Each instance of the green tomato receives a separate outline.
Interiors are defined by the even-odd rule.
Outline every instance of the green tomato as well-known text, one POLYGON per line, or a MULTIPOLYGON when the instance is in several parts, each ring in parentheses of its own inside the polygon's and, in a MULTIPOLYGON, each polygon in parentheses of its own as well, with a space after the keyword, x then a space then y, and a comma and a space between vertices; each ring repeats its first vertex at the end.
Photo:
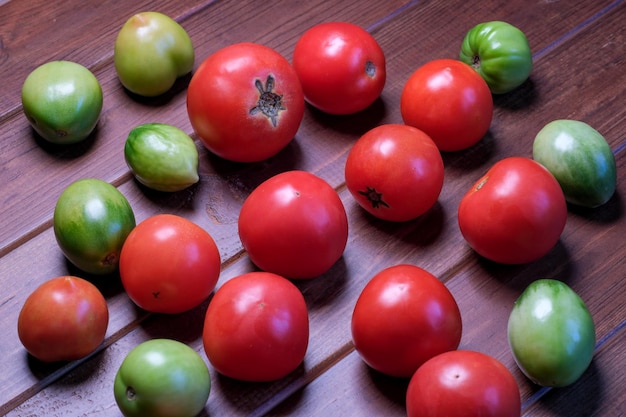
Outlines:
POLYGON ((583 301, 569 286, 557 280, 541 279, 530 284, 516 301, 508 320, 508 339, 515 361, 523 373, 536 384, 544 386, 563 387, 576 381, 588 367, 592 359, 596 339, 594 323, 587 307, 583 301))
POLYGON ((185 132, 178 128, 170 125, 157 123, 150 123, 138 126, 131 130, 125 144, 124 153, 126 161, 137 180, 148 187, 156 190, 172 192, 184 189, 199 181, 198 170, 198 152, 194 142, 185 132))
POLYGON ((187 74, 193 69, 194 61, 194 49, 190 38, 184 28, 171 18, 161 13, 155 12, 144 12, 133 15, 123 26, 117 36, 114 49, 114 64, 120 81, 129 91, 142 96, 151 97, 160 95, 168 91, 174 84, 177 78, 187 74))
POLYGON ((586 123, 580 121, 563 119, 553 121, 544 126, 536 136, 533 145, 533 158, 547 168, 554 176, 561 186, 567 201, 573 204, 591 208, 599 206, 607 202, 615 192, 617 179, 616 160, 609 145, 601 134, 586 123))
POLYGON ((186 344, 171 339, 154 339, 141 343, 129 352, 123 361, 116 375, 114 385, 114 396, 117 404, 124 416, 129 417, 192 417, 198 415, 205 406, 209 396, 211 385, 210 375, 207 366, 199 354, 186 344))
POLYGON ((108 183, 98 179, 83 179, 70 184, 61 194, 56 203, 53 218, 53 229, 58 244, 67 259, 80 269, 91 274, 107 274, 117 271, 121 249, 129 233, 136 225, 134 214, 129 202, 117 188, 108 183))
POLYGON ((460 60, 474 67, 487 83, 492 93, 499 94, 509 92, 522 84, 529 77, 532 67, 532 55, 528 41, 524 33, 516 27, 506 22, 500 21, 489 21, 491 22, 480 23, 468 31, 462 43, 460 54, 460 60))
POLYGON ((34 130, 44 139, 55 144, 71 144, 84 140, 94 129, 99 119, 103 104, 103 96, 101 86, 94 74, 82 65, 68 61, 51 61, 38 67, 29 74, 23 84, 21 95, 24 113, 34 130))

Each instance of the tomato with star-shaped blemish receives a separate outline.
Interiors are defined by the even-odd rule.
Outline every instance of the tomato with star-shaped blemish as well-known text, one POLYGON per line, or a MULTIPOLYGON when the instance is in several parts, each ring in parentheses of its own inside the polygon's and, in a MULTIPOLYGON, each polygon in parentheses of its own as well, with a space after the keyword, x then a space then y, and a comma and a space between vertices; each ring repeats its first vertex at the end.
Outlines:
POLYGON ((207 149, 221 158, 238 162, 257 162, 273 156, 289 144, 296 134, 304 115, 304 97, 302 87, 295 71, 289 62, 278 52, 270 47, 253 43, 238 43, 223 48, 212 54, 201 64, 190 81, 187 94, 187 109, 192 126, 207 149))

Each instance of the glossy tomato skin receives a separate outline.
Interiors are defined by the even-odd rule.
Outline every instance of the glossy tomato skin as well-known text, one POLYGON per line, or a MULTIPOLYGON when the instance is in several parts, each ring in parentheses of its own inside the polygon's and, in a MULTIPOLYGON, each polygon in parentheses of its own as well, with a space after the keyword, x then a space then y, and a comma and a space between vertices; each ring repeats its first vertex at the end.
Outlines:
POLYGON ((430 137, 420 130, 410 126, 398 124, 388 124, 376 127, 366 133, 354 144, 346 160, 345 175, 347 188, 360 206, 378 218, 391 221, 405 221, 413 219, 427 212, 436 202, 442 189, 444 177, 444 166, 440 151, 430 137))
POLYGON ((186 344, 170 339, 152 339, 141 343, 131 350, 124 359, 116 374, 114 384, 114 396, 119 409, 125 417, 195 417, 204 409, 210 393, 211 381, 207 365, 197 352, 186 344))
POLYGON ((459 56, 460 60, 474 67, 487 83, 494 94, 502 94, 513 90, 525 82, 532 70, 532 53, 526 36, 520 29, 504 21, 491 21, 480 23, 470 29, 463 40, 459 56))
POLYGON ((255 162, 269 158, 284 148, 295 136, 304 115, 304 97, 300 82, 295 71, 289 62, 274 49, 256 43, 237 43, 223 48, 212 54, 201 63, 191 79, 187 92, 187 110, 192 126, 207 149, 222 158, 238 162, 255 162))
POLYGON ((462 318, 456 301, 445 285, 430 273, 416 266, 404 264, 387 268, 375 275, 366 285, 359 296, 352 314, 351 329, 355 348, 364 361, 373 369, 392 376, 409 377, 425 362, 436 355, 458 348, 462 333, 462 318))
POLYGON ((478 180, 462 198, 458 210, 458 223, 463 236, 471 247, 482 256, 495 262, 506 264, 522 264, 535 261, 547 254, 557 243, 565 227, 567 215, 567 205, 562 191, 557 181, 547 169, 532 159, 521 157, 510 157, 499 161, 491 167, 485 175, 478 180))
POLYGON ((207 309, 203 330, 204 349, 211 364, 222 374, 239 380, 260 382, 280 379, 294 370, 302 363, 308 346, 309 330, 309 321, 306 303, 300 291, 293 283, 278 275, 266 272, 250 272, 231 279, 221 286, 216 292, 207 309))
POLYGON ((478 142, 488 132, 493 115, 493 98, 488 86, 482 77, 470 66, 458 60, 446 59, 438 59, 429 62, 418 68, 408 79, 403 88, 400 105, 401 115, 405 124, 416 127, 428 134, 442 151, 459 151, 470 147, 478 142))
POLYGON ((509 318, 507 331, 509 342, 515 361, 524 374, 536 384, 547 386, 561 387, 569 385, 578 380, 589 366, 592 360, 596 341, 594 321, 584 301, 565 283, 552 279, 539 279, 530 284, 516 301, 509 318))
POLYGON ((494 358, 483 353, 466 350, 456 350, 443 353, 431 359, 421 366, 410 379, 406 397, 407 417, 479 417, 519 417, 521 413, 521 399, 518 385, 510 371, 500 362, 494 358))
POLYGON ((305 99, 313 106, 322 111, 330 114, 341 115, 356 113, 370 106, 381 94, 386 81, 386 64, 384 52, 374 37, 360 26, 346 22, 326 22, 314 26, 304 32, 295 45, 293 56, 293 64, 303 87, 305 99))
POLYGON ((95 285, 81 278, 73 276, 60 276, 44 282, 27 297, 18 317, 18 335, 22 344, 31 355, 44 362, 70 361, 83 358, 95 351, 104 339, 108 325, 109 315, 107 303, 104 297, 95 285))
POLYGON ((272 177, 261 184, 247 197, 241 209, 238 222, 240 239, 252 262, 262 270, 293 279, 306 279, 313 278, 325 272, 340 259, 347 244, 348 232, 348 222, 344 206, 337 193, 326 181, 308 172, 295 170, 284 172, 272 177))
POLYGON ((151 312, 175 314, 190 310, 204 301, 214 289, 219 277, 221 264, 219 251, 211 235, 201 227, 182 217, 170 214, 157 214, 143 221, 131 232, 123 246, 120 257, 120 278, 129 298, 141 308, 151 312))

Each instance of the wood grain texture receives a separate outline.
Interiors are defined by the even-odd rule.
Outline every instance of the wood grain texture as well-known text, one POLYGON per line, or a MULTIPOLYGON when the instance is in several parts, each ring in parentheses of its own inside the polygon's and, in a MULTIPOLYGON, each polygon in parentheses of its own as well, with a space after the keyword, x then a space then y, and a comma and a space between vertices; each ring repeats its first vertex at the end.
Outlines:
POLYGON ((185 216, 210 232, 219 246, 223 264, 219 285, 241 273, 254 270, 237 237, 237 215, 245 198, 261 181, 287 169, 304 169, 322 177, 338 190, 349 216, 350 236, 343 258, 326 273, 310 281, 298 282, 310 310, 311 338, 305 361, 299 369, 280 381, 263 384, 242 383, 220 376, 210 367, 214 386, 203 415, 405 416, 404 394, 407 381, 386 377, 368 369, 351 346, 350 315, 362 287, 378 270, 399 263, 412 263, 431 271, 450 288, 462 311, 464 326, 461 348, 480 350, 497 358, 510 368, 519 384, 525 416, 618 416, 626 414, 625 376, 626 372, 626 212, 625 61, 626 3, 622 0, 526 2, 522 0, 386 1, 331 0, 293 1, 144 1, 130 2, 61 0, 56 2, 0 0, 0 185, 0 286, 0 354, 0 416, 120 415, 112 395, 113 378, 126 353, 143 340, 166 336, 189 343, 206 361, 201 340, 202 322, 209 300, 188 313, 174 316, 151 315, 135 307, 124 292, 117 275, 90 278, 106 296, 111 315, 105 342, 92 356, 70 364, 44 365, 28 357, 17 338, 16 318, 27 295, 46 279, 69 273, 85 277, 64 259, 51 231, 53 208, 61 191, 78 178, 97 177, 114 184, 129 200, 139 221, 164 211, 185 216), (113 66, 113 43, 118 29, 134 13, 148 9, 161 11, 177 19, 190 34, 196 51, 196 66, 213 51, 235 42, 252 41, 272 46, 290 60, 296 40, 307 27, 323 21, 344 20, 357 23, 372 33, 386 52, 388 79, 381 98, 363 113, 335 118, 309 107, 294 141, 275 157, 257 164, 231 164, 212 155, 198 142, 201 181, 195 186, 174 194, 157 193, 140 186, 129 172, 121 152, 129 130, 141 123, 156 121, 177 125, 195 138, 185 110, 185 90, 190 77, 183 77, 166 96, 148 100, 134 98, 121 87, 113 66), (343 168, 349 148, 359 136, 380 123, 401 123, 399 100, 404 82, 417 67, 435 58, 455 58, 466 31, 478 22, 503 19, 523 29, 532 45, 534 65, 530 79, 516 91, 494 98, 494 117, 489 133, 476 145, 465 151, 443 154, 447 177, 439 201, 428 213, 412 222, 397 224, 376 220, 359 208, 344 187, 343 168), (607 138, 618 164, 618 191, 606 205, 592 210, 569 206, 567 226, 557 246, 540 261, 520 266, 503 266, 484 261, 467 247, 457 227, 456 209, 462 195, 492 164, 506 156, 531 156, 533 137, 545 123, 560 117, 587 121, 607 138), (547 276, 565 281, 587 302, 596 324, 598 344, 592 365, 579 381, 567 388, 544 390, 530 383, 516 367, 506 341, 506 323, 513 301, 531 281, 547 276), (52 59, 69 59, 89 67, 101 82, 105 96, 102 117, 94 134, 83 143, 69 147, 53 147, 35 135, 21 112, 20 88, 25 78, 34 67, 52 59))

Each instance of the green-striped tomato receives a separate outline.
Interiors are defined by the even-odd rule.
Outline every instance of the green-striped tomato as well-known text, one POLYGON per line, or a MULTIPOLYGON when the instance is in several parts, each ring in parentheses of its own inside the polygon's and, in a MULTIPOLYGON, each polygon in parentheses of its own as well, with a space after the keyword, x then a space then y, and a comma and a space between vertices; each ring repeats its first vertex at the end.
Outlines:
POLYGON ((173 192, 182 190, 198 182, 198 152, 194 142, 185 132, 175 126, 159 123, 149 123, 138 126, 131 130, 125 143, 124 154, 126 162, 137 180, 148 187, 160 191, 173 192))
POLYGON ((568 202, 585 207, 597 207, 607 202, 615 192, 617 179, 615 158, 608 143, 599 132, 584 122, 575 120, 562 119, 552 121, 543 127, 537 134, 533 144, 533 158, 544 166, 552 173, 559 183, 568 202))
POLYGON ((560 281, 551 279, 540 279, 530 284, 517 300, 511 312, 508 324, 508 336, 514 359, 524 374, 538 385, 560 387, 571 384, 577 380, 588 367, 592 359, 595 343, 595 326, 589 310, 582 299, 566 284, 560 281))
POLYGON ((54 232, 58 245, 70 262, 83 271, 94 274, 108 274, 117 270, 121 248, 129 233, 136 225, 134 214, 129 202, 119 190, 110 184, 101 180, 92 178, 79 180, 69 185, 62 193, 57 201, 53 218, 54 232))

